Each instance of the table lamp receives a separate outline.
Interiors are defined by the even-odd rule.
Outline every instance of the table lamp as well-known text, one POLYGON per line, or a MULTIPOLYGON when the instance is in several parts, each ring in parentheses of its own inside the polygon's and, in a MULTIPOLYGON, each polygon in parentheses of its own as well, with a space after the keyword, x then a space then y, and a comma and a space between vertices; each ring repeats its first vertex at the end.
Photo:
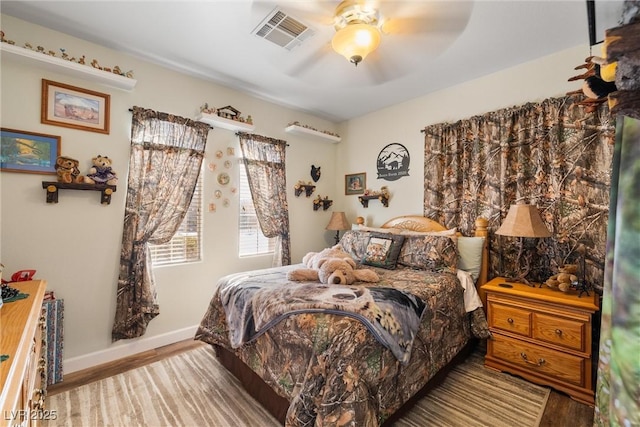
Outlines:
POLYGON ((332 215, 328 225, 324 229, 332 231, 336 231, 335 244, 338 244, 340 239, 339 235, 339 231, 344 230, 349 230, 351 227, 350 223, 348 222, 344 212, 332 212, 332 215))
MULTIPOLYGON (((528 257, 524 257, 527 262, 525 267, 521 269, 521 261, 524 247, 523 238, 537 238, 550 237, 551 234, 545 225, 536 206, 525 204, 515 204, 510 206, 508 213, 502 224, 496 232, 496 235, 518 237, 518 252, 516 262, 519 271, 514 278, 507 278, 508 281, 525 283, 531 285, 526 278, 530 269, 530 262, 528 257)), ((503 257, 501 256, 500 261, 501 271, 504 271, 502 267, 503 257)))

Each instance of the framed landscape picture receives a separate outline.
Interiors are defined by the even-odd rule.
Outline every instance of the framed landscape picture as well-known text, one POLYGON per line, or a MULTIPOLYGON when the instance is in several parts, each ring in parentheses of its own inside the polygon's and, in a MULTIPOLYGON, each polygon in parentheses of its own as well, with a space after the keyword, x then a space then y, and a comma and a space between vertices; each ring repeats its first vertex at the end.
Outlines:
POLYGON ((366 173, 362 173, 350 174, 345 175, 345 195, 353 195, 364 194, 366 186, 366 173))
POLYGON ((57 157, 60 155, 61 145, 61 138, 57 136, 10 129, 2 128, 0 138, 0 170, 4 171, 28 173, 41 174, 56 174, 55 166, 57 157))
POLYGON ((109 134, 110 100, 110 95, 43 79, 42 84, 41 117, 41 123, 101 133, 109 134))

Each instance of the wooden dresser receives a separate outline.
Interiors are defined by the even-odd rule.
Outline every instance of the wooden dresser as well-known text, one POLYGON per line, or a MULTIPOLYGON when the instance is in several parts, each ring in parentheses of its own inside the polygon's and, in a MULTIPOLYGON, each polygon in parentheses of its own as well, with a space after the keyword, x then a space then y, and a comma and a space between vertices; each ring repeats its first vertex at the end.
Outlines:
POLYGON ((4 304, 0 310, 1 343, 0 354, 10 355, 8 359, 0 364, 0 384, 2 388, 0 396, 0 426, 34 426, 46 415, 43 407, 46 387, 46 357, 40 353, 46 334, 44 333, 45 323, 42 306, 47 281, 35 280, 30 281, 11 283, 10 286, 18 289, 22 293, 29 294, 27 298, 4 304))
POLYGON ((599 298, 593 291, 578 297, 576 292, 566 293, 545 287, 541 288, 517 283, 507 283, 513 287, 499 286, 507 282, 502 278, 496 278, 481 287, 487 295, 487 313, 489 325, 493 337, 487 341, 487 353, 484 364, 488 367, 518 375, 532 382, 549 386, 566 393, 576 400, 590 405, 594 405, 594 389, 592 343, 592 317, 599 309, 599 298))

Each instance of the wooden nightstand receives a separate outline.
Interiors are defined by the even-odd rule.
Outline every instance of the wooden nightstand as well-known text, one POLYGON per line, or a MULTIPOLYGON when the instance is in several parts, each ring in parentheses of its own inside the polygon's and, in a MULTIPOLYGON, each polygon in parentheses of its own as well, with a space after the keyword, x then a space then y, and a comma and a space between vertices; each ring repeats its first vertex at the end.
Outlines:
POLYGON ((566 393, 576 400, 590 405, 594 404, 594 382, 592 364, 592 317, 599 309, 599 296, 592 291, 588 297, 585 293, 579 298, 576 293, 565 293, 547 288, 531 287, 525 284, 509 283, 512 287, 503 287, 499 285, 507 282, 501 277, 492 280, 481 287, 486 294, 488 323, 493 337, 487 341, 487 353, 484 366, 518 375, 532 382, 549 386, 566 393))

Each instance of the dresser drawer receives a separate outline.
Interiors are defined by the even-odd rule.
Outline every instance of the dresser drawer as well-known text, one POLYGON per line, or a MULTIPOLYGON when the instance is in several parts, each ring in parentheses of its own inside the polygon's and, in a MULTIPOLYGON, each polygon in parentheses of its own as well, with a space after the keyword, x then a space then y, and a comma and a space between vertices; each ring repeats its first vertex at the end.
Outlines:
POLYGON ((587 359, 557 351, 496 334, 495 333, 489 344, 487 357, 494 358, 519 367, 524 370, 539 375, 552 378, 563 382, 581 387, 585 387, 585 363, 590 359, 587 359))
POLYGON ((495 328, 514 333, 524 336, 529 337, 531 333, 531 318, 532 314, 529 310, 517 308, 512 306, 505 305, 494 302, 490 302, 488 311, 489 315, 489 326, 495 328))
POLYGON ((577 320, 566 319, 555 316, 551 316, 538 313, 533 313, 533 338, 564 347, 570 349, 581 351, 585 351, 585 323, 577 320))

